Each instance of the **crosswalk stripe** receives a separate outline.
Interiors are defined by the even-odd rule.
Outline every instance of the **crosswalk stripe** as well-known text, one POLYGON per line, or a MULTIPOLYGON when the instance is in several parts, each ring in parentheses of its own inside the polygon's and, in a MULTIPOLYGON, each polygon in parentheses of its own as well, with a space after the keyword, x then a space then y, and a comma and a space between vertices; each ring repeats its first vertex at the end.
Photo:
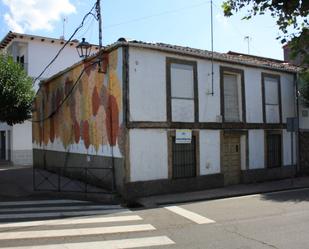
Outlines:
POLYGON ((25 207, 17 208, 0 208, 0 214, 3 212, 18 212, 37 211, 57 211, 64 210, 62 211, 69 210, 93 210, 119 209, 123 209, 122 207, 118 206, 113 208, 113 207, 104 206, 96 205, 86 205, 82 206, 78 205, 79 206, 65 206, 49 207, 51 206, 43 207, 29 207, 23 208, 25 207))
POLYGON ((63 212, 37 213, 23 213, 5 214, 1 214, 0 216, 0 220, 7 219, 21 219, 26 218, 24 219, 33 218, 45 218, 62 217, 83 216, 91 215, 110 214, 116 213, 123 214, 133 212, 127 209, 112 209, 110 210, 104 210, 84 211, 63 212))
POLYGON ((83 248, 92 249, 124 249, 137 248, 154 246, 158 246, 171 245, 176 243, 170 239, 166 236, 157 236, 155 237, 148 237, 140 238, 126 239, 116 240, 102 241, 86 242, 72 243, 58 244, 48 245, 26 246, 17 247, 1 248, 2 249, 85 249, 83 248))
POLYGON ((43 238, 52 238, 61 237, 74 236, 97 235, 107 234, 120 233, 134 232, 145 231, 149 231, 156 230, 156 228, 149 224, 143 224, 139 225, 135 225, 115 226, 106 227, 84 228, 66 229, 44 230, 36 231, 6 232, 0 233, 0 241, 3 240, 29 239, 34 238, 32 239, 43 238))
POLYGON ((166 209, 177 214, 186 218, 198 224, 204 224, 215 223, 215 221, 207 218, 198 214, 195 213, 187 210, 183 208, 175 206, 164 207, 166 209))
POLYGON ((89 224, 103 223, 114 222, 136 221, 142 220, 141 216, 136 215, 133 215, 129 216, 124 216, 102 217, 95 217, 76 219, 77 218, 71 219, 73 218, 67 219, 58 219, 54 220, 38 221, 23 222, 7 223, 0 223, 0 228, 8 228, 12 227, 16 228, 21 227, 25 227, 46 226, 67 225, 89 224))
POLYGON ((58 199, 56 200, 47 200, 29 201, 24 201, 6 202, 0 202, 0 206, 7 206, 24 205, 35 205, 52 204, 68 204, 73 203, 71 204, 78 203, 89 203, 88 201, 74 200, 64 200, 58 199))

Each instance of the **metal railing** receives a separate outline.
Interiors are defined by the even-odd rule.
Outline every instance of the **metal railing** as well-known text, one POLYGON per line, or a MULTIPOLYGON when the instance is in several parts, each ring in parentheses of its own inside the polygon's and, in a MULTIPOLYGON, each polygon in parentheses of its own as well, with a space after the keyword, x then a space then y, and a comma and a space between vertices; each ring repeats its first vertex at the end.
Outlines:
POLYGON ((33 187, 35 191, 42 191, 65 192, 94 193, 106 193, 110 194, 115 192, 113 173, 113 168, 89 167, 55 167, 43 168, 33 167, 33 187))

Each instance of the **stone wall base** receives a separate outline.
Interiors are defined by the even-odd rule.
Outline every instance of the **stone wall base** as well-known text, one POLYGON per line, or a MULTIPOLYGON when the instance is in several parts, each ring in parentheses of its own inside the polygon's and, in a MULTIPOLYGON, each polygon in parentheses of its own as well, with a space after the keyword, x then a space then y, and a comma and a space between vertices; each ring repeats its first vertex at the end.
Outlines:
POLYGON ((224 186, 224 181, 223 174, 214 174, 212 175, 199 176, 194 178, 174 179, 165 179, 159 180, 145 181, 126 183, 124 189, 123 195, 125 199, 129 199, 130 200, 135 199, 141 197, 145 197, 153 195, 174 193, 194 191, 204 190, 205 189, 216 188, 224 186))
POLYGON ((242 171, 241 179, 242 183, 253 183, 267 181, 273 180, 277 180, 287 178, 294 176, 295 176, 296 172, 296 166, 282 166, 284 167, 272 168, 254 169, 242 171))

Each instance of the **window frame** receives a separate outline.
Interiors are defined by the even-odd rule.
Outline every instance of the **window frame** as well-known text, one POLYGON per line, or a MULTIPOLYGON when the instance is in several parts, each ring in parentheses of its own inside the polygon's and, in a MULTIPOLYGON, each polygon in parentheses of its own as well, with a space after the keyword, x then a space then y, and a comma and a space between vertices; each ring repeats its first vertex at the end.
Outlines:
MULTIPOLYGON (((198 122, 199 121, 199 117, 198 96, 198 80, 197 67, 197 63, 196 61, 186 60, 176 58, 166 57, 166 83, 167 81, 166 88, 166 94, 167 102, 166 100, 167 117, 167 121, 169 124, 174 123, 189 123, 193 124, 198 122), (194 104, 194 121, 192 122, 185 122, 173 121, 172 118, 172 98, 173 100, 171 89, 171 65, 174 64, 188 65, 193 67, 193 90, 194 96, 193 100, 194 104)), ((180 98, 176 98, 174 99, 178 99, 180 98)))
POLYGON ((276 80, 278 85, 278 104, 279 118, 279 122, 274 124, 282 124, 282 107, 281 88, 281 79, 280 75, 267 73, 262 72, 261 76, 262 80, 262 99, 263 117, 263 122, 264 124, 268 123, 272 124, 274 123, 268 122, 267 123, 266 116, 266 105, 265 82, 265 78, 270 78, 276 80))
POLYGON ((244 70, 236 68, 221 66, 220 67, 220 92, 221 106, 221 110, 222 122, 225 123, 246 123, 246 106, 245 89, 245 85, 244 70), (241 103, 241 109, 239 109, 239 116, 240 120, 238 121, 227 121, 225 118, 225 109, 224 88, 224 76, 225 74, 229 74, 238 75, 236 76, 240 78, 240 84, 237 85, 242 89, 238 89, 238 93, 241 93, 240 97, 238 94, 238 98, 241 97, 241 100, 238 99, 238 102, 241 103))

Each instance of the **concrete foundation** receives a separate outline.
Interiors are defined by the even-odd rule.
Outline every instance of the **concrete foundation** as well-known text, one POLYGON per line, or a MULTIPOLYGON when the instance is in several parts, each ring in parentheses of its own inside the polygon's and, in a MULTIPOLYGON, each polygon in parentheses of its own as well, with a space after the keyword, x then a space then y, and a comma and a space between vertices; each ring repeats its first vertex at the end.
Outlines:
POLYGON ((126 182, 123 194, 126 199, 135 199, 135 198, 148 196, 160 194, 165 194, 181 192, 196 191, 200 190, 221 187, 225 184, 224 183, 223 174, 212 174, 214 175, 197 176, 199 177, 170 180, 169 179, 163 180, 144 181, 127 183, 126 182))
POLYGON ((33 160, 33 157, 32 150, 14 150, 10 152, 11 156, 11 160, 13 165, 31 165, 33 160))
POLYGON ((296 171, 296 166, 282 166, 284 167, 272 168, 254 169, 242 171, 241 176, 241 182, 244 183, 253 183, 267 181, 273 180, 277 180, 291 177, 295 175, 296 171))

